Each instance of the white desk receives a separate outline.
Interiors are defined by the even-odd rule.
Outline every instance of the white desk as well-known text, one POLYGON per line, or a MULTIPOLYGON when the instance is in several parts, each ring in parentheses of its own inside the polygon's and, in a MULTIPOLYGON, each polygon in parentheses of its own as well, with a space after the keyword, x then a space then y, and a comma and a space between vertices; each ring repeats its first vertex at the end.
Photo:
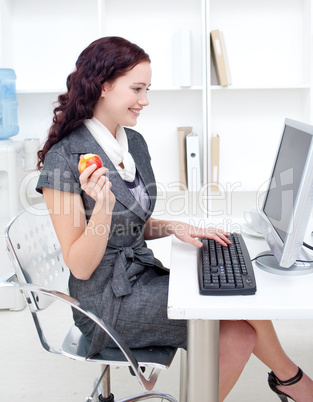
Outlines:
MULTIPOLYGON (((201 296, 198 289, 197 268, 196 262, 197 250, 192 246, 173 238, 168 308, 168 315, 170 319, 183 319, 188 320, 188 378, 187 382, 188 402, 218 402, 218 354, 219 320, 234 319, 313 319, 313 274, 297 276, 283 276, 271 274, 261 270, 254 265, 257 288, 257 294, 250 296, 201 296)), ((248 236, 244 236, 251 258, 253 258, 260 252, 269 248, 264 240, 248 236)))

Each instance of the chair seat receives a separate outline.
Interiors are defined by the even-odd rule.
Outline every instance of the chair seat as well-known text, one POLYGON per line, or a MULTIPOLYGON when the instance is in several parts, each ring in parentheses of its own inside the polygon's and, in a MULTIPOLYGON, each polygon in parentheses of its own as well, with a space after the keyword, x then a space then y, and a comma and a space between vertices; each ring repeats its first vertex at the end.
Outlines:
MULTIPOLYGON (((96 355, 91 358, 86 359, 91 343, 81 332, 74 324, 64 340, 61 351, 65 355, 76 360, 81 360, 96 361, 102 364, 106 364, 120 366, 130 366, 120 349, 116 348, 106 348, 101 353, 96 355)), ((168 368, 173 360, 177 350, 175 347, 166 347, 150 346, 152 347, 131 349, 131 350, 140 366, 147 366, 153 368, 164 369, 168 368)))

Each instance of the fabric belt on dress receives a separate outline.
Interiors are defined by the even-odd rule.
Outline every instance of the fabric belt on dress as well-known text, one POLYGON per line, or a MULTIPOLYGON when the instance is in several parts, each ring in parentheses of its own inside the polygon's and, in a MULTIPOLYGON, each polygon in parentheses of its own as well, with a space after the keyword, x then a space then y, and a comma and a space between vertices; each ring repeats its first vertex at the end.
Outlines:
POLYGON ((132 293, 132 282, 136 277, 138 275, 143 272, 146 266, 154 266, 156 261, 155 260, 153 252, 142 244, 138 245, 135 244, 127 247, 109 247, 116 251, 117 255, 114 266, 111 287, 116 297, 124 296, 132 293))

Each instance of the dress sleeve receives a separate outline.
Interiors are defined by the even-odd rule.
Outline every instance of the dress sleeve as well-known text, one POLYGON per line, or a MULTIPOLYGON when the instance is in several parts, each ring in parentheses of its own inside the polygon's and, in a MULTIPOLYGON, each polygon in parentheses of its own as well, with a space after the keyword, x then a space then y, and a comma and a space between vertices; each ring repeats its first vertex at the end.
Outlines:
POLYGON ((40 175, 36 188, 37 192, 42 193, 42 187, 50 188, 61 191, 81 194, 82 192, 79 181, 79 175, 76 163, 75 167, 71 162, 71 158, 66 158, 66 156, 58 152, 50 151, 46 155, 43 168, 40 175))

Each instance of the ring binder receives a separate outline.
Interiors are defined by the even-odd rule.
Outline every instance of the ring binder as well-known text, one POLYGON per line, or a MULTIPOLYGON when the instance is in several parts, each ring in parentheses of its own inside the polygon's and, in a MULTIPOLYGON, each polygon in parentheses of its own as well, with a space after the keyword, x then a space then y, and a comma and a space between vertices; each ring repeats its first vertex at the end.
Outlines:
POLYGON ((201 187, 200 155, 199 138, 197 134, 193 132, 187 135, 186 140, 187 162, 187 171, 188 191, 199 191, 201 187))

